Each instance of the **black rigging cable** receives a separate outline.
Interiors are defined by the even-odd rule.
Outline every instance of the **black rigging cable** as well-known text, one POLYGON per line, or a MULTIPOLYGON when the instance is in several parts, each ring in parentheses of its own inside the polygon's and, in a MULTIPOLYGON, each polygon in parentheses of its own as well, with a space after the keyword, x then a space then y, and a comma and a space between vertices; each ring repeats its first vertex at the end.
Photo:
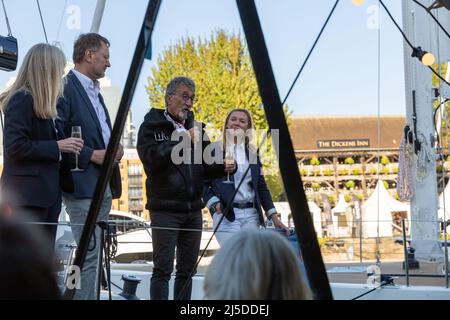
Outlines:
POLYGON ((426 11, 433 19, 447 36, 448 37, 450 38, 450 34, 448 32, 442 25, 439 21, 428 9, 428 8, 423 5, 423 4, 416 0, 414 0, 412 1, 421 7, 426 10, 426 11))
MULTIPOLYGON (((418 49, 413 45, 407 37, 404 32, 393 17, 389 10, 388 9, 385 5, 382 0, 379 0, 379 1, 385 10, 392 21, 400 32, 407 44, 415 51, 418 49)), ((435 69, 430 66, 427 67, 439 78, 439 79, 445 83, 445 84, 450 85, 450 83, 441 76, 435 69)))
MULTIPOLYGON (((205 247, 193 268, 187 280, 184 284, 177 298, 181 297, 188 286, 192 280, 192 278, 200 262, 204 256, 213 238, 220 226, 223 220, 228 214, 233 205, 233 203, 237 193, 250 170, 250 165, 249 165, 243 175, 237 186, 234 191, 230 199, 226 205, 222 213, 222 216, 218 222, 216 227, 215 227, 211 236, 205 247)), ((256 152, 258 157, 260 149, 264 143, 266 141, 267 137, 271 135, 270 129, 268 129, 262 140, 259 145, 256 152)))
POLYGON ((295 85, 308 61, 318 42, 330 19, 334 12, 340 0, 336 0, 336 1, 331 11, 321 29, 316 39, 300 69, 289 90, 286 96, 283 100, 282 105, 284 106, 289 96, 295 85))
POLYGON ((42 14, 39 1, 40 0, 36 0, 41 21, 41 23, 43 30, 46 41, 46 43, 48 43, 48 39, 45 26, 44 23, 42 14))
MULTIPOLYGON (((237 187, 232 195, 231 200, 227 204, 221 217, 209 240, 197 261, 191 273, 180 292, 179 295, 180 297, 186 289, 189 284, 192 280, 192 277, 199 264, 201 260, 204 256, 206 252, 208 247, 212 240, 225 216, 227 216, 228 212, 231 207, 238 190, 242 184, 249 171, 250 165, 244 173, 242 178, 239 182, 237 187)), ((295 85, 307 63, 315 48, 320 38, 333 14, 340 0, 336 0, 336 1, 333 7, 321 29, 299 71, 282 103, 284 105, 295 85)), ((257 149, 257 156, 261 147, 264 143, 266 139, 270 136, 270 130, 269 128, 266 134, 259 145, 257 149)))
POLYGON ((433 116, 433 120, 434 128, 437 139, 437 143, 440 144, 440 140, 439 133, 437 127, 437 123, 436 117, 437 113, 443 105, 447 103, 450 99, 446 99, 446 100, 442 102, 438 105, 434 111, 433 116))
POLYGON ((8 36, 12 36, 12 34, 9 21, 7 14, 6 7, 5 9, 4 1, 2 0, 2 4, 5 17, 7 27, 8 31, 8 36))
POLYGON ((352 300, 357 300, 362 297, 367 295, 385 286, 393 284, 393 280, 391 277, 382 275, 382 278, 383 280, 380 285, 360 295, 356 297, 351 299, 352 300))

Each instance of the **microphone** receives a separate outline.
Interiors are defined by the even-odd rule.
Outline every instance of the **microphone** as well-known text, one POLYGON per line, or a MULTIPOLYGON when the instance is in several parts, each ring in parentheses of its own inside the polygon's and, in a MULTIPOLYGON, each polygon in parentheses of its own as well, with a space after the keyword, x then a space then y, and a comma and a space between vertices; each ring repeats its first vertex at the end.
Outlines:
POLYGON ((189 130, 194 127, 194 115, 193 110, 192 112, 191 110, 187 112, 186 125, 186 129, 189 130))

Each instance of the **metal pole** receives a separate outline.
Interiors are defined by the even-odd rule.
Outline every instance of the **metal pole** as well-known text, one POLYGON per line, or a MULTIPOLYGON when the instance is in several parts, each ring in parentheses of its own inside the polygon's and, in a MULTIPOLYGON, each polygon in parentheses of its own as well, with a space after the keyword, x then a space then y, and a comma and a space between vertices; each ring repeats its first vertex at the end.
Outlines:
POLYGON ((106 2, 106 0, 97 0, 97 3, 93 19, 91 26, 90 32, 97 33, 99 32, 100 27, 106 2))
POLYGON ((409 286, 409 272, 408 255, 407 246, 406 233, 405 220, 406 219, 402 218, 402 235, 403 239, 404 257, 405 276, 406 278, 406 286, 409 286))
POLYGON ((315 299, 322 300, 329 300, 333 299, 326 271, 308 205, 297 163, 282 104, 277 87, 259 18, 254 0, 236 0, 237 5, 251 57, 261 97, 270 129, 279 132, 279 141, 274 141, 275 147, 279 150, 277 154, 285 192, 290 205, 297 234, 305 265, 308 280, 315 299))
MULTIPOLYGON (((444 230, 443 229, 444 237, 444 267, 446 288, 449 288, 449 274, 448 270, 449 266, 448 252, 447 241, 447 230, 446 232, 447 226, 447 221, 444 220, 443 224, 444 230)), ((445 218, 445 213, 444 216, 445 218)))
MULTIPOLYGON (((88 214, 76 254, 74 264, 82 270, 88 248, 89 241, 94 231, 98 215, 106 188, 112 173, 114 163, 114 159, 125 123, 126 119, 137 84, 140 72, 145 58, 150 58, 151 41, 151 37, 162 0, 150 0, 147 9, 139 36, 134 54, 117 114, 104 160, 88 214)), ((75 289, 67 289, 64 294, 64 299, 72 299, 75 292, 75 289)))
POLYGON ((103 271, 103 252, 104 244, 105 228, 105 224, 107 224, 103 221, 99 221, 97 225, 100 229, 99 245, 99 256, 97 270, 98 277, 97 278, 96 292, 97 300, 100 300, 100 295, 102 279, 103 271))
POLYGON ((360 263, 361 265, 363 261, 362 254, 362 217, 360 213, 359 223, 360 231, 359 229, 359 233, 360 249, 359 247, 360 251, 360 263))

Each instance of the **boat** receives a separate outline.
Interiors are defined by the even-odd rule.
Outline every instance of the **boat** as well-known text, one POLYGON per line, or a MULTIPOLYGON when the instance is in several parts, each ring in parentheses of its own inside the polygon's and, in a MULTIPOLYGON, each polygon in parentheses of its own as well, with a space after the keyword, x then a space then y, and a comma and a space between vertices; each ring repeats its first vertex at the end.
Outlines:
MULTIPOLYGON (((283 104, 279 96, 268 53, 255 4, 253 0, 237 1, 240 15, 270 128, 279 130, 281 142, 279 156, 279 162, 283 164, 280 169, 293 219, 306 268, 306 276, 316 299, 328 300, 373 299, 400 300, 405 299, 436 300, 441 299, 450 300, 450 290, 446 287, 410 286, 396 285, 391 277, 382 276, 377 261, 364 272, 368 275, 367 282, 359 284, 329 283, 324 263, 317 242, 316 233, 295 158, 289 133, 283 111, 283 104)), ((151 39, 161 3, 157 0, 150 0, 146 12, 114 126, 99 180, 81 241, 74 258, 70 263, 82 267, 84 254, 87 249, 88 240, 94 231, 98 210, 95 204, 100 202, 105 190, 127 113, 129 109, 141 67, 145 58, 151 58, 151 39)), ((417 249, 417 257, 424 259, 447 259, 448 255, 443 251, 439 240, 435 238, 437 228, 430 223, 437 221, 437 206, 433 201, 437 199, 435 165, 435 159, 425 159, 420 169, 412 168, 415 175, 416 198, 412 198, 411 224, 411 242, 417 249), (427 226, 419 225, 419 221, 422 216, 427 220, 427 226)), ((405 45, 405 60, 407 84, 408 116, 412 137, 410 142, 413 147, 413 157, 426 156, 434 152, 434 146, 426 141, 435 134, 429 125, 431 116, 422 110, 430 107, 427 98, 431 93, 425 92, 430 86, 430 71, 411 58, 411 48, 405 45), (421 140, 422 135, 427 138, 421 140)), ((148 236, 151 229, 142 221, 136 221, 137 225, 143 225, 143 229, 129 229, 124 225, 117 237, 119 243, 134 243, 133 249, 124 249, 123 253, 136 251, 140 254, 144 254, 144 259, 127 259, 134 263, 112 263, 112 276, 110 288, 118 293, 123 287, 123 275, 133 275, 141 280, 137 293, 140 298, 149 299, 148 290, 151 274, 151 264, 145 255, 149 247, 148 242, 142 241, 148 236)), ((425 10, 404 1, 404 28, 409 37, 415 36, 415 40, 424 46, 431 40, 426 38, 430 33, 431 18, 425 10), (423 28, 429 32, 414 32, 423 28)), ((203 299, 203 275, 194 276, 193 299, 203 299)), ((65 245, 74 250, 68 235, 63 229, 57 239, 66 241, 65 245)), ((450 95, 447 87, 443 87, 440 94, 448 99, 450 95)), ((72 299, 73 290, 66 290, 65 299, 72 299)), ((423 58, 426 53, 413 50, 414 55, 423 58)), ((449 21, 447 11, 441 11, 445 21, 449 21)), ((450 50, 444 50, 448 62, 450 50)), ((444 276, 448 278, 448 273, 444 271, 444 276)), ((72 258, 73 250, 68 256, 72 258)))
MULTIPOLYGON (((329 283, 319 248, 311 245, 316 242, 315 231, 298 172, 291 144, 283 144, 280 148, 279 160, 284 165, 280 168, 293 218, 297 231, 310 285, 317 299, 354 300, 358 299, 383 300, 450 300, 450 291, 447 287, 396 285, 393 277, 381 275, 378 260, 361 273, 367 274, 367 282, 359 284, 343 283, 329 283), (309 247, 302 244, 309 241, 309 247)), ((277 90, 256 9, 253 1, 238 1, 238 6, 264 105, 270 127, 280 129, 280 139, 290 141, 282 110, 282 105, 277 90)), ((442 246, 436 236, 436 232, 429 238, 436 226, 432 226, 437 220, 437 209, 434 201, 437 197, 436 179, 434 167, 435 163, 434 159, 429 159, 425 166, 432 168, 426 176, 422 170, 420 178, 415 176, 416 197, 411 198, 411 243, 418 250, 417 255, 424 262, 438 259, 443 261, 447 259, 446 245, 442 246), (426 226, 419 226, 420 220, 426 220, 426 226)), ((411 59, 411 48, 405 43, 405 59, 407 87, 406 92, 408 99, 408 121, 413 131, 413 138, 410 142, 415 149, 420 143, 423 152, 434 153, 434 146, 419 140, 423 130, 427 135, 432 130, 426 116, 423 122, 428 121, 427 125, 418 120, 419 107, 430 110, 428 101, 424 100, 423 93, 431 85, 430 72, 418 61, 411 59)), ((429 32, 419 32, 415 37, 416 42, 423 43, 424 47, 429 44, 430 25, 431 19, 429 12, 425 11, 409 2, 404 2, 403 7, 405 33, 412 38, 415 30, 423 28, 429 32)), ((193 299, 202 299, 202 276, 195 276, 193 282, 193 299)), ((144 286, 149 284, 150 272, 140 271, 144 286)), ((112 272, 116 282, 122 270, 117 269, 112 272)), ((441 94, 448 99, 448 88, 442 88, 441 94)), ((414 152, 416 156, 424 156, 416 148, 414 152)), ((419 172, 414 165, 411 169, 415 175, 419 172)), ((408 257, 405 250, 406 267, 409 263, 408 257)), ((448 17, 449 13, 444 11, 441 16, 448 17)), ((447 278, 448 274, 444 270, 442 276, 447 278)), ((418 55, 416 46, 413 51, 414 55, 418 55)), ((423 51, 418 57, 422 59, 424 55, 423 51)), ((143 298, 150 298, 144 292, 143 298)), ((389 12, 380 0, 381 5, 389 12)), ((445 50, 447 56, 450 50, 445 50)), ((424 171, 428 168, 419 168, 424 171)))

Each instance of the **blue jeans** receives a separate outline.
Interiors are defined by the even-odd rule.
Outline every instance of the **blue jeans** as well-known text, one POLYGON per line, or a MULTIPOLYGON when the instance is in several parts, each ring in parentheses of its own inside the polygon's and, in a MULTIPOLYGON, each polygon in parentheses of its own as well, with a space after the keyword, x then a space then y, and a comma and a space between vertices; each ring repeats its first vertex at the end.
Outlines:
POLYGON ((295 254, 298 257, 299 261, 299 265, 301 273, 307 284, 308 284, 308 279, 305 266, 303 260, 301 250, 299 244, 297 235, 295 231, 296 230, 291 230, 290 235, 286 237, 285 231, 281 229, 274 229, 278 232, 288 241, 295 254))

